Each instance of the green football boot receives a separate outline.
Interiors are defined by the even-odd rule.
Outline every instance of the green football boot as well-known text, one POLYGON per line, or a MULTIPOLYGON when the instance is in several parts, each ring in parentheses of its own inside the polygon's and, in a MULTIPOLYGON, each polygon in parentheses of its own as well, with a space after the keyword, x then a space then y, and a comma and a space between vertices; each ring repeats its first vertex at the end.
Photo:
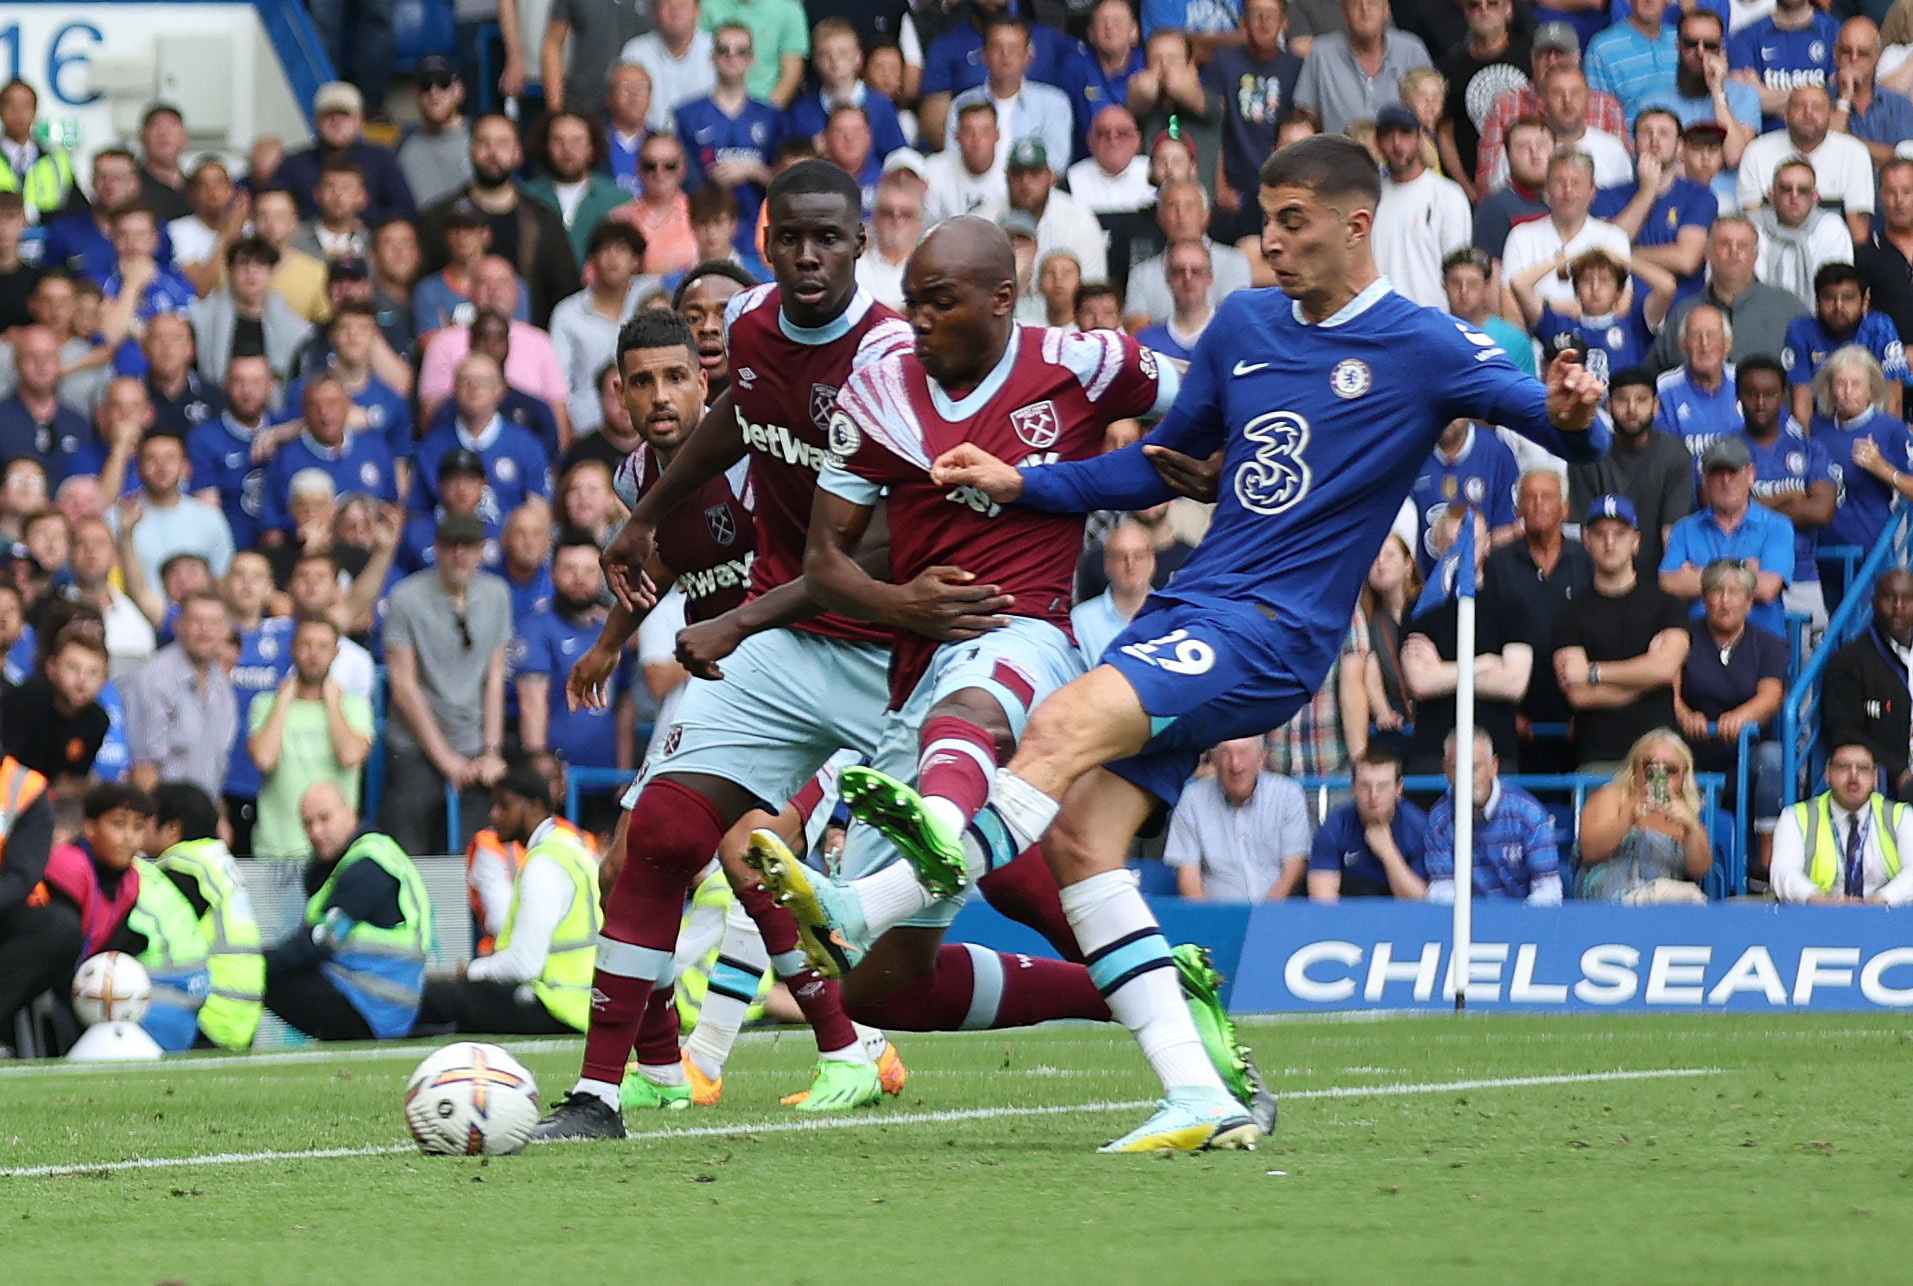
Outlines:
POLYGON ((836 1112, 874 1105, 880 1101, 884 1092, 878 1068, 874 1063, 822 1059, 817 1063, 811 1087, 806 1096, 793 1106, 798 1112, 836 1112))
POLYGON ((1232 1096, 1243 1106, 1264 1136, 1273 1134, 1277 1119, 1277 1103, 1272 1093, 1268 1090, 1250 1051, 1239 1043, 1235 1026, 1221 1003, 1219 992, 1223 979, 1214 968, 1208 950, 1196 944, 1182 944, 1171 950, 1178 976, 1191 1015, 1211 1061, 1232 1096))
POLYGON ((912 786, 866 766, 846 767, 839 780, 839 793, 851 814, 888 837, 917 873, 924 887, 939 898, 956 897, 971 883, 960 835, 950 834, 944 824, 928 812, 920 795, 912 786))

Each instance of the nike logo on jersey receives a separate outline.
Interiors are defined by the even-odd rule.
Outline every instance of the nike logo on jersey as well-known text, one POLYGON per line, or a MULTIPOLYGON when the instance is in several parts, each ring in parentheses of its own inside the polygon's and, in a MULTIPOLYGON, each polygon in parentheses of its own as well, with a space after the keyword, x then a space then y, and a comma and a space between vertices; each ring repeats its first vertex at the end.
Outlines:
POLYGON ((1233 374, 1238 377, 1247 375, 1263 369, 1270 365, 1266 362, 1251 363, 1238 361, 1233 368, 1233 374))

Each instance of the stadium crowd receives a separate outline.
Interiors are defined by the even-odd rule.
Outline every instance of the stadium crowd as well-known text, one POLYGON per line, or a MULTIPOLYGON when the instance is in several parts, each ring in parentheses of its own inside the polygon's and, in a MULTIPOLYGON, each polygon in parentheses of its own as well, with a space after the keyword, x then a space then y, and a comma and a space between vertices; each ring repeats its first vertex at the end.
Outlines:
MULTIPOLYGON (((0 747, 47 795, 46 843, 115 868, 226 832, 238 858, 329 863, 354 844, 365 778, 376 779, 391 934, 418 912, 403 857, 445 847, 447 786, 458 794, 481 938, 502 930, 514 868, 494 797, 561 803, 526 775, 524 754, 630 773, 642 723, 668 728, 683 594, 669 594, 612 662, 601 706, 568 701, 572 665, 592 648, 610 604, 596 554, 626 510, 613 481, 629 453, 684 417, 633 423, 611 362, 620 327, 646 308, 683 316, 713 400, 728 382, 724 304, 762 279, 765 185, 798 159, 823 158, 859 182, 869 238, 857 279, 881 303, 901 308, 904 265, 928 226, 957 213, 995 219, 1016 248, 1021 322, 1128 333, 1185 360, 1228 292, 1275 284, 1258 248, 1257 169, 1277 145, 1319 131, 1366 142, 1384 178, 1370 237, 1397 291, 1469 323, 1525 367, 1570 349, 1608 382, 1613 449, 1572 468, 1488 424, 1453 423, 1374 564, 1331 680, 1290 726, 1220 749, 1171 822, 1165 855, 1184 897, 1452 896, 1454 793, 1417 803, 1402 778, 1455 769, 1456 606, 1421 587, 1467 521, 1483 568, 1473 808, 1494 836, 1475 874, 1483 896, 1691 901, 1713 861, 1693 775, 1733 770, 1742 728, 1772 725, 1796 654, 1848 592, 1874 592, 1875 624, 1827 668, 1828 796, 1783 813, 1778 754, 1761 742, 1751 800, 1778 897, 1906 901, 1896 852, 1862 863, 1852 760, 1883 773, 1887 797, 1913 798, 1907 755, 1913 575, 1853 588, 1849 570, 1913 489, 1903 341, 1913 308, 1913 5, 1799 0, 1551 6, 1509 0, 1046 0, 812 0, 555 0, 537 32, 524 4, 501 6, 503 72, 485 85, 463 5, 458 55, 420 60, 402 133, 385 117, 391 50, 312 5, 344 78, 318 90, 310 144, 243 138, 190 158, 193 124, 163 102, 82 170, 38 128, 34 85, 0 91, 0 603, 0 747), (1547 810, 1503 773, 1611 774, 1587 800, 1571 866, 1547 810), (1353 795, 1317 817, 1296 779, 1349 778, 1353 795), (467 112, 504 94, 517 114, 467 112)), ((1072 621, 1091 661, 1201 538, 1205 507, 1186 501, 1092 520, 1072 621)), ((11 919, 50 886, 0 874, 0 954, 34 940, 11 919)), ((595 794, 581 821, 603 839, 617 810, 595 794)), ((112 906, 114 878, 81 879, 67 858, 53 865, 112 906)), ((11 857, 29 812, 7 802, 11 857)), ((188 891, 195 919, 221 899, 188 891)))

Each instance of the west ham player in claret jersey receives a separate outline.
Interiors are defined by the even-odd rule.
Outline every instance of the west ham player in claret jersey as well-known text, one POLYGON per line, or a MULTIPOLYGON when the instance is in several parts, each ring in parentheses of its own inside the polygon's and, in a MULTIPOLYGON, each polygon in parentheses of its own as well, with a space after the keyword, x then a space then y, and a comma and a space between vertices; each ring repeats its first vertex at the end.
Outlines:
POLYGON ((1568 356, 1550 364, 1547 387, 1518 372, 1492 340, 1457 319, 1403 300, 1376 271, 1369 239, 1380 186, 1372 156, 1342 136, 1317 136, 1282 147, 1261 169, 1262 247, 1279 289, 1237 292, 1226 300, 1195 350, 1175 405, 1144 442, 1095 459, 1016 468, 973 446, 957 447, 933 464, 932 477, 954 488, 973 487, 993 501, 1057 513, 1149 507, 1170 497, 1149 456, 1165 447, 1201 459, 1223 450, 1219 503, 1210 530, 1168 587, 1154 595, 1090 673, 1062 688, 1034 712, 1009 767, 997 770, 989 802, 960 834, 919 804, 907 833, 937 836, 930 884, 959 869, 967 880, 1039 840, 1062 889, 1062 901, 1095 980, 1164 1085, 1164 1099, 1148 1121, 1104 1149, 1129 1153, 1248 1145, 1256 1129, 1217 1075, 1179 997, 1172 954, 1123 859, 1136 832, 1160 807, 1173 804, 1205 748, 1285 724, 1318 687, 1334 658, 1366 570, 1443 426, 1457 417, 1507 425, 1570 458, 1592 458, 1602 446, 1588 431, 1603 385, 1568 356))
MULTIPOLYGON (((888 632, 869 623, 799 608, 727 650, 728 639, 703 638, 710 650, 685 655, 695 674, 722 659, 724 678, 694 677, 641 780, 628 825, 627 859, 612 885, 598 957, 582 1078, 540 1128, 539 1138, 619 1137, 624 1131, 617 1105, 625 1056, 656 991, 669 981, 684 895, 730 828, 751 809, 778 810, 838 748, 873 754, 886 698, 888 632)), ((767 255, 777 282, 736 295, 725 315, 731 384, 633 513, 604 556, 612 585, 627 598, 656 546, 661 520, 748 453, 756 538, 748 612, 799 575, 815 479, 828 457, 826 430, 837 393, 855 368, 910 345, 909 327, 855 285, 855 264, 864 247, 860 191, 851 176, 824 162, 799 162, 774 180, 768 195, 767 255)), ((822 1057, 804 1110, 832 1110, 875 1102, 882 1092, 876 1061, 838 1006, 836 983, 808 974, 791 917, 759 918, 771 959, 814 1024, 822 1057)), ((995 607, 990 596, 963 585, 942 594, 952 618, 995 607)), ((682 1072, 653 1065, 643 1070, 662 1084, 682 1072)))
MULTIPOLYGON (((1071 586, 1083 541, 1084 517, 1001 507, 973 490, 936 485, 928 474, 932 459, 964 441, 1013 464, 1088 459, 1100 453, 1111 421, 1160 414, 1174 400, 1177 367, 1115 331, 1081 333, 1015 324, 1015 257, 1007 236, 988 220, 958 216, 939 225, 915 251, 905 272, 906 306, 917 344, 856 370, 839 395, 829 434, 834 455, 819 479, 805 566, 810 593, 829 606, 898 630, 889 715, 873 768, 847 767, 840 788, 853 813, 866 819, 882 813, 894 776, 917 779, 925 798, 959 832, 987 799, 1000 748, 1014 745, 1031 707, 1084 669, 1069 626, 1071 586), (996 617, 954 630, 938 613, 924 614, 918 591, 940 580, 986 581, 1010 600, 996 617), (888 512, 890 580, 876 579, 853 559, 880 504, 888 512)), ((861 1020, 920 1030, 1022 1026, 1059 1017, 1108 1021, 1111 1013, 1083 963, 1008 956, 942 941, 965 896, 961 886, 930 902, 908 863, 896 862, 887 886, 911 913, 873 893, 896 925, 878 938, 845 977, 845 1007, 861 1020)), ((1037 862, 1025 859, 980 881, 993 906, 1046 932, 1067 955, 1075 952, 1053 883, 1037 862), (1019 867, 1039 882, 992 885, 1019 867)), ((1210 1055, 1253 1097, 1252 1079, 1200 953, 1189 953, 1190 999, 1217 1038, 1210 1055)), ((751 845, 769 886, 799 911, 799 926, 820 921, 809 879, 773 836, 756 835, 751 845)), ((881 873, 859 882, 866 889, 887 878, 881 873)))

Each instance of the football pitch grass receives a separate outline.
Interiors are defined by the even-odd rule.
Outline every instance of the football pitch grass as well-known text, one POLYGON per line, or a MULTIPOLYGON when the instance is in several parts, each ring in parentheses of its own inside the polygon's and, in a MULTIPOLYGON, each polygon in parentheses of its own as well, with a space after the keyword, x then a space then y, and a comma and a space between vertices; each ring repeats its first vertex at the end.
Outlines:
MULTIPOLYGON (((549 1145, 491 1161, 420 1156, 405 1139, 399 1098, 409 1069, 431 1046, 337 1047, 135 1066, 0 1065, 0 1282, 113 1284, 398 1283, 926 1283, 1515 1282, 1905 1282, 1913 1210, 1907 1095, 1913 1021, 1879 1016, 1536 1017, 1480 1014, 1353 1021, 1245 1021, 1244 1034, 1283 1101, 1279 1133, 1255 1152, 1169 1157, 1095 1155, 1092 1148, 1140 1121, 1154 1085, 1126 1032, 1094 1026, 897 1038, 912 1074, 904 1094, 871 1111, 813 1119, 775 1104, 809 1073, 807 1032, 745 1038, 727 1077, 722 1107, 633 1117, 629 1142, 549 1145)), ((554 1098, 576 1077, 579 1042, 507 1040, 554 1098)))

